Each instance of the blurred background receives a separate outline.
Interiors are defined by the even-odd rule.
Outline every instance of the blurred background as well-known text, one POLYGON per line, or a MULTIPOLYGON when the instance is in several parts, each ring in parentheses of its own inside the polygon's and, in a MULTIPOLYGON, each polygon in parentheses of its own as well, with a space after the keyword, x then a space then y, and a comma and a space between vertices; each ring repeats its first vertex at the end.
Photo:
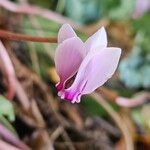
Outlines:
POLYGON ((73 27, 80 38, 84 41, 101 27, 105 26, 108 37, 108 46, 119 47, 122 49, 122 56, 117 70, 114 76, 103 86, 97 89, 94 95, 88 95, 83 97, 80 104, 71 104, 68 102, 60 100, 54 85, 60 80, 55 70, 54 59, 55 49, 57 45, 51 43, 47 44, 30 42, 16 42, 0 38, 8 54, 8 58, 12 63, 16 78, 13 84, 9 73, 10 67, 6 60, 4 52, 0 52, 0 147, 4 150, 23 149, 46 150, 99 150, 103 149, 108 150, 133 150, 149 150, 150 148, 150 60, 150 0, 56 0, 0 0, 0 29, 33 36, 52 37, 56 37, 59 29, 63 23, 68 23, 73 27), (7 96, 12 92, 12 96, 7 96))

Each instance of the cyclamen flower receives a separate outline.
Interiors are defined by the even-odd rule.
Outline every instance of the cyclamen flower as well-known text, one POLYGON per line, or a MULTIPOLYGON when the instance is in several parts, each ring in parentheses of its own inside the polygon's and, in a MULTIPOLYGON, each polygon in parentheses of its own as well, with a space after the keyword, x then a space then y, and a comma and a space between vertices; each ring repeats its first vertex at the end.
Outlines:
POLYGON ((121 49, 119 48, 111 47, 107 47, 107 36, 104 27, 100 29, 94 34, 85 41, 87 42, 82 42, 81 40, 76 34, 72 28, 69 24, 64 24, 60 29, 58 33, 58 46, 56 50, 55 57, 55 62, 56 70, 60 78, 59 82, 56 86, 58 91, 58 95, 63 99, 65 99, 73 103, 77 102, 78 104, 82 95, 89 94, 93 92, 96 89, 104 84, 114 73, 117 67, 121 53, 121 49))

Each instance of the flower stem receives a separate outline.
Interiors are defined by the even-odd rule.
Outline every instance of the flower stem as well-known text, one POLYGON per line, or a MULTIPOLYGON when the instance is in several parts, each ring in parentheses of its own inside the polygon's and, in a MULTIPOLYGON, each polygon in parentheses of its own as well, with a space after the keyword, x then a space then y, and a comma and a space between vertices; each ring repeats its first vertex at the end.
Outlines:
POLYGON ((57 43, 57 38, 53 37, 46 37, 48 38, 43 37, 39 37, 27 35, 15 33, 9 31, 1 30, 0 31, 0 38, 12 40, 17 41, 25 41, 38 42, 42 42, 53 43, 57 43))
POLYGON ((126 146, 126 150, 134 150, 134 145, 132 137, 130 133, 129 132, 127 125, 123 123, 123 121, 119 114, 116 113, 110 106, 107 102, 107 101, 104 100, 100 95, 95 92, 91 95, 95 100, 95 101, 101 105, 107 112, 112 118, 115 122, 117 126, 118 126, 121 131, 123 135, 126 146))
POLYGON ((30 148, 25 144, 21 141, 20 140, 19 138, 14 135, 13 136, 13 132, 12 134, 5 126, 2 126, 4 125, 0 123, 0 136, 8 142, 11 143, 19 148, 23 150, 30 150, 30 148))

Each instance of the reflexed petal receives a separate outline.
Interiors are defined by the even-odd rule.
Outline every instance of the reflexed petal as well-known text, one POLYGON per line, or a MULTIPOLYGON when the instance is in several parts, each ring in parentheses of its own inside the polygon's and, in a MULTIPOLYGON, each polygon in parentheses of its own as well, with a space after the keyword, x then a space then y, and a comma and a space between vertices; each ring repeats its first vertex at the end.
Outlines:
POLYGON ((107 35, 104 27, 101 28, 94 34, 90 37, 89 37, 85 43, 86 49, 86 53, 87 53, 91 50, 92 50, 98 47, 106 47, 107 45, 107 35))
POLYGON ((58 44, 62 43, 63 41, 70 38, 75 37, 77 36, 73 29, 72 28, 69 24, 63 24, 61 28, 59 29, 58 36, 58 44))
POLYGON ((60 78, 60 84, 57 85, 57 87, 59 91, 61 90, 63 85, 66 80, 74 75, 77 71, 83 59, 83 54, 82 52, 84 44, 83 43, 78 37, 74 37, 64 41, 63 43, 59 44, 56 50, 55 57, 55 62, 56 70, 60 78))
POLYGON ((66 99, 68 99, 74 103, 75 102, 77 101, 78 102, 80 101, 78 97, 81 95, 86 94, 88 94, 92 92, 97 88, 100 86, 102 86, 114 73, 117 67, 119 60, 121 52, 121 49, 117 48, 105 48, 99 51, 94 51, 94 55, 93 53, 89 53, 83 61, 80 67, 75 80, 71 87, 65 90, 66 91, 65 96, 66 99))
POLYGON ((88 76, 86 85, 83 90, 82 92, 83 94, 87 94, 92 92, 97 88, 103 85, 114 73, 117 67, 121 53, 121 49, 119 48, 104 48, 99 54, 94 56, 90 61, 86 68, 87 72, 88 72, 88 76))

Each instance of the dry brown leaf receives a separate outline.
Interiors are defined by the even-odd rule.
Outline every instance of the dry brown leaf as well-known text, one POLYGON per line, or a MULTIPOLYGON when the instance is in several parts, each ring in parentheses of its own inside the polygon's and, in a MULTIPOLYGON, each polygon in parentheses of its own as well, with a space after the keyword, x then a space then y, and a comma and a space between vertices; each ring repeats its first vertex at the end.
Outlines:
POLYGON ((125 143, 122 137, 117 143, 115 147, 115 150, 126 150, 125 145, 125 143))

